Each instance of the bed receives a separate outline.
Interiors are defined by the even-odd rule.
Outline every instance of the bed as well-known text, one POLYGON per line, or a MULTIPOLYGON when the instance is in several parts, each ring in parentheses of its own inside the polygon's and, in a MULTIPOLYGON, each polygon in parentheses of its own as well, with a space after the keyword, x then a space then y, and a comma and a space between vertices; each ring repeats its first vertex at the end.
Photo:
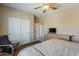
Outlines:
POLYGON ((47 40, 41 43, 28 47, 27 47, 23 49, 19 52, 18 56, 79 56, 79 44, 78 43, 70 42, 65 40, 57 39, 49 39, 51 40, 47 40))

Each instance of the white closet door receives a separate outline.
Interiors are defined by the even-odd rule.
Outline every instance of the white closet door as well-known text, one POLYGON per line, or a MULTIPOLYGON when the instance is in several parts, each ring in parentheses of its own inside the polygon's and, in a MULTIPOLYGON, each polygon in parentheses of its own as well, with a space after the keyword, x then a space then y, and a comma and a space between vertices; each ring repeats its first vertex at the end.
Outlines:
POLYGON ((25 44, 30 42, 30 21, 25 19, 21 19, 17 18, 9 17, 9 33, 10 35, 9 36, 11 41, 14 42, 20 42, 20 44, 25 44))
POLYGON ((35 37, 36 35, 36 40, 40 40, 40 23, 36 23, 36 34, 35 37))
POLYGON ((21 27, 22 31, 21 37, 22 35, 22 40, 23 44, 29 43, 30 41, 30 20, 23 19, 22 21, 21 19, 21 25, 22 29, 21 27))
POLYGON ((39 30, 40 34, 41 39, 44 35, 43 30, 43 25, 41 24, 39 25, 40 31, 39 30))
POLYGON ((20 36, 21 32, 20 25, 20 20, 17 18, 9 17, 9 33, 10 35, 9 36, 11 41, 14 42, 20 42, 21 40, 21 34, 20 36))
POLYGON ((35 37, 36 35, 36 40, 38 40, 43 41, 44 39, 43 27, 43 25, 39 23, 36 23, 36 33, 35 37))

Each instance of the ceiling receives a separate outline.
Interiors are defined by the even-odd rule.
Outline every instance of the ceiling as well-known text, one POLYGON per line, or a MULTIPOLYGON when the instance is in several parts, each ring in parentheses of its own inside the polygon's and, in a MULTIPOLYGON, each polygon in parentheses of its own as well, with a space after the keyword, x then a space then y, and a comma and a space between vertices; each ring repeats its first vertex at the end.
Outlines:
MULTIPOLYGON (((4 5, 8 6, 9 7, 15 8, 26 12, 33 14, 37 16, 45 16, 50 14, 56 11, 56 10, 54 10, 50 9, 45 12, 47 13, 43 13, 43 10, 41 9, 35 10, 34 8, 39 6, 43 4, 41 3, 5 3, 4 5)), ((77 2, 76 4, 74 3, 57 3, 58 7, 58 9, 57 10, 67 8, 70 6, 77 5, 77 2)))

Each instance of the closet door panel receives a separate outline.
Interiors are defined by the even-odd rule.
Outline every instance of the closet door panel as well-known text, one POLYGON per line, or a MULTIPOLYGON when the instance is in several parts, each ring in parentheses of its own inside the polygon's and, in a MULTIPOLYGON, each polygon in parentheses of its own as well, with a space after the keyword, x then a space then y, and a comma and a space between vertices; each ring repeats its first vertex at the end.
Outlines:
POLYGON ((36 40, 38 40, 43 41, 44 39, 44 34, 43 29, 43 25, 39 23, 36 23, 35 26, 36 27, 35 30, 36 35, 34 36, 36 36, 36 40))
POLYGON ((24 20, 21 20, 21 25, 22 29, 21 27, 22 32, 21 37, 22 35, 22 40, 23 44, 29 43, 30 41, 30 21, 25 19, 26 20, 22 19, 24 20))
POLYGON ((35 27, 36 34, 35 37, 36 35, 36 40, 40 40, 40 28, 38 23, 35 24, 36 29, 35 27))
POLYGON ((11 17, 9 19, 9 31, 8 31, 10 35, 9 36, 10 40, 13 42, 20 42, 20 44, 25 44, 31 42, 30 39, 30 20, 23 19, 11 17))
POLYGON ((21 32, 20 25, 20 20, 16 18, 11 18, 13 17, 9 18, 9 33, 10 35, 9 36, 11 41, 14 42, 20 42, 21 38, 21 34, 20 36, 21 32))

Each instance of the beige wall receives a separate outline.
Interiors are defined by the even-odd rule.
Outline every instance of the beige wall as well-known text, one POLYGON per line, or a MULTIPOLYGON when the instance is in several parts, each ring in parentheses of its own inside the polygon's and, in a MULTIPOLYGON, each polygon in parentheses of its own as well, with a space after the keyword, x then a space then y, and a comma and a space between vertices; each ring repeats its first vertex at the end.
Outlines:
POLYGON ((54 13, 53 11, 51 15, 45 17, 45 20, 43 20, 43 23, 45 27, 45 32, 49 31, 48 30, 48 28, 52 27, 56 27, 57 29, 57 33, 62 34, 60 33, 65 34, 69 34, 74 35, 73 40, 74 41, 75 41, 79 42, 79 5, 78 5, 71 7, 70 5, 70 8, 60 8, 56 11, 54 13))
POLYGON ((13 17, 24 18, 31 20, 30 21, 31 28, 30 26, 31 32, 31 39, 34 39, 34 16, 31 14, 29 14, 25 12, 15 9, 7 7, 3 5, 0 5, 0 16, 1 18, 2 16, 2 20, 0 17, 0 33, 1 35, 4 34, 8 34, 8 17, 12 17, 11 16, 13 17), (2 22, 2 26, 1 24, 2 22))

